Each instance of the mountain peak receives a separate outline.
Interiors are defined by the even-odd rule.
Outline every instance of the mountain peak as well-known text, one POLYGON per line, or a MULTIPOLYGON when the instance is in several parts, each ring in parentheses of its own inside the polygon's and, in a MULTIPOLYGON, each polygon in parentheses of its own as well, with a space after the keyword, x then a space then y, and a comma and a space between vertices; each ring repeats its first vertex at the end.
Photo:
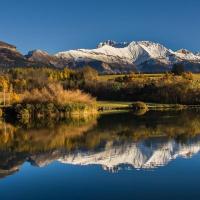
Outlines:
POLYGON ((100 43, 99 44, 97 47, 98 48, 100 48, 106 45, 109 46, 111 46, 117 48, 122 48, 126 47, 131 43, 125 42, 119 42, 119 43, 115 41, 111 40, 108 40, 100 43))
POLYGON ((186 49, 181 49, 177 51, 177 53, 181 53, 186 55, 189 54, 194 54, 192 52, 186 49))
POLYGON ((15 46, 0 41, 0 67, 22 66, 28 66, 32 65, 39 66, 52 66, 61 68, 67 66, 73 68, 79 67, 85 65, 89 65, 97 70, 102 73, 126 73, 134 71, 147 72, 153 72, 151 73, 159 72, 163 72, 170 71, 173 64, 182 62, 185 66, 185 70, 196 72, 200 72, 200 54, 189 51, 185 49, 181 49, 177 51, 173 51, 158 43, 150 41, 117 42, 112 40, 108 40, 100 43, 97 48, 93 49, 81 49, 59 52, 54 55, 50 55, 46 52, 38 49, 31 51, 25 56, 16 50, 15 46))
POLYGON ((37 49, 29 51, 27 55, 25 56, 28 58, 38 56, 45 56, 50 55, 45 51, 43 51, 39 49, 37 49))
MULTIPOLYGON (((161 72, 170 71, 173 64, 180 62, 190 63, 191 65, 195 64, 195 72, 200 71, 200 56, 197 55, 184 49, 176 52, 163 46, 162 44, 150 41, 134 41, 129 43, 127 42, 121 42, 119 43, 112 40, 108 40, 104 42, 101 42, 96 49, 81 49, 70 51, 60 52, 55 55, 58 58, 63 60, 67 63, 75 63, 72 65, 76 66, 78 62, 79 63, 98 62, 106 63, 110 67, 106 68, 103 66, 100 68, 93 64, 90 65, 104 73, 113 73, 128 72, 136 70, 144 72, 161 72)), ((190 70, 192 67, 185 66, 190 70)))

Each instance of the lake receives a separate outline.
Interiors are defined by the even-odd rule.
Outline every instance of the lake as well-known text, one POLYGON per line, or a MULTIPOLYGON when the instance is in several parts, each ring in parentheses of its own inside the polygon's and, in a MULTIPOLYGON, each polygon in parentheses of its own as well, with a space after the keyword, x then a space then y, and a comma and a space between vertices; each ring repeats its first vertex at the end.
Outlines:
POLYGON ((5 200, 42 200, 46 199, 50 200, 65 199, 81 200, 85 199, 89 200, 132 199, 153 200, 160 199, 164 200, 173 199, 199 199, 200 195, 200 188, 199 184, 200 176, 200 112, 192 110, 188 111, 170 111, 166 112, 150 111, 145 114, 127 112, 105 113, 95 118, 93 117, 85 119, 70 119, 60 122, 44 121, 40 121, 29 124, 19 124, 15 122, 1 121, 0 124, 0 199, 5 200))

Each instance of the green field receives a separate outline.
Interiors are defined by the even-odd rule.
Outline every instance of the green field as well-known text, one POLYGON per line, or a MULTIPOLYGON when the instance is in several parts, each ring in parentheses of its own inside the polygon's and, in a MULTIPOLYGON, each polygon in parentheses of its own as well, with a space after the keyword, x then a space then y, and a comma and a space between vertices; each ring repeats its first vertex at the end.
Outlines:
MULTIPOLYGON (((136 79, 140 79, 145 78, 155 79, 163 77, 165 74, 163 73, 161 74, 136 74, 134 75, 136 79)), ((104 81, 114 80, 115 78, 122 77, 126 76, 126 74, 120 74, 118 75, 99 75, 99 81, 103 81, 106 82, 104 81)), ((199 73, 197 74, 193 74, 194 81, 195 80, 200 80, 200 75, 199 73)))
MULTIPOLYGON (((121 74, 117 75, 113 74, 115 75, 100 75, 99 78, 100 81, 105 81, 114 80, 115 78, 122 77, 126 76, 126 74, 121 74)), ((153 79, 157 78, 161 78, 164 74, 135 74, 135 76, 134 74, 135 78, 145 78, 143 77, 147 78, 151 78, 153 79)))

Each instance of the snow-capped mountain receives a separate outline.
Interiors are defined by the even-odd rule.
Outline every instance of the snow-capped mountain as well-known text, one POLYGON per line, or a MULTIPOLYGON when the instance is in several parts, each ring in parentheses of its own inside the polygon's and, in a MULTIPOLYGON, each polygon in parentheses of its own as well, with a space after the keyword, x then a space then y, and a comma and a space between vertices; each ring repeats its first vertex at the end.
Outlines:
POLYGON ((72 50, 61 52, 56 53, 55 55, 51 55, 46 52, 41 50, 37 50, 31 51, 25 56, 18 52, 15 46, 2 42, 0 42, 0 67, 39 66, 49 66, 59 68, 67 67, 71 68, 75 68, 82 67, 88 65, 96 69, 102 73, 121 73, 134 71, 147 72, 163 72, 170 71, 174 63, 181 63, 185 66, 185 70, 196 72, 200 72, 200 53, 194 53, 185 49, 183 49, 176 51, 169 49, 158 43, 147 41, 134 41, 129 43, 125 42, 118 43, 114 41, 108 40, 109 41, 102 42, 94 49, 84 49, 72 50))
POLYGON ((152 72, 167 71, 171 68, 174 63, 181 62, 190 62, 192 66, 192 64, 200 64, 200 56, 189 51, 182 49, 178 51, 173 51, 167 48, 160 44, 148 41, 142 41, 127 43, 128 42, 118 43, 109 40, 98 45, 98 48, 90 50, 84 49, 72 50, 64 52, 57 53, 55 56, 68 62, 76 62, 74 63, 84 62, 99 61, 108 65, 105 71, 116 72, 120 70, 124 71, 133 71, 135 70, 152 72), (115 64, 121 65, 121 68, 113 66, 115 64))
POLYGON ((123 48, 128 46, 130 44, 128 42, 124 42, 118 43, 112 40, 107 40, 107 41, 99 43, 100 44, 96 47, 99 48, 100 48, 106 45, 111 46, 117 48, 123 48))

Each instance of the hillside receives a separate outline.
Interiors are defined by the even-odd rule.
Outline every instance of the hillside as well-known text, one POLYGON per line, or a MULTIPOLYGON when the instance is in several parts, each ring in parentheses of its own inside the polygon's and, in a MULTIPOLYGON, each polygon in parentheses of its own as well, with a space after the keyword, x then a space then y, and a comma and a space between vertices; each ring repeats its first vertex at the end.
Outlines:
MULTIPOLYGON (((43 63, 38 60, 38 57, 37 60, 32 60, 27 59, 24 55, 20 53, 14 45, 8 44, 4 42, 0 41, 0 67, 3 68, 20 67, 40 67, 44 66, 43 63)), ((48 65, 48 63, 45 63, 45 65, 48 65)))

